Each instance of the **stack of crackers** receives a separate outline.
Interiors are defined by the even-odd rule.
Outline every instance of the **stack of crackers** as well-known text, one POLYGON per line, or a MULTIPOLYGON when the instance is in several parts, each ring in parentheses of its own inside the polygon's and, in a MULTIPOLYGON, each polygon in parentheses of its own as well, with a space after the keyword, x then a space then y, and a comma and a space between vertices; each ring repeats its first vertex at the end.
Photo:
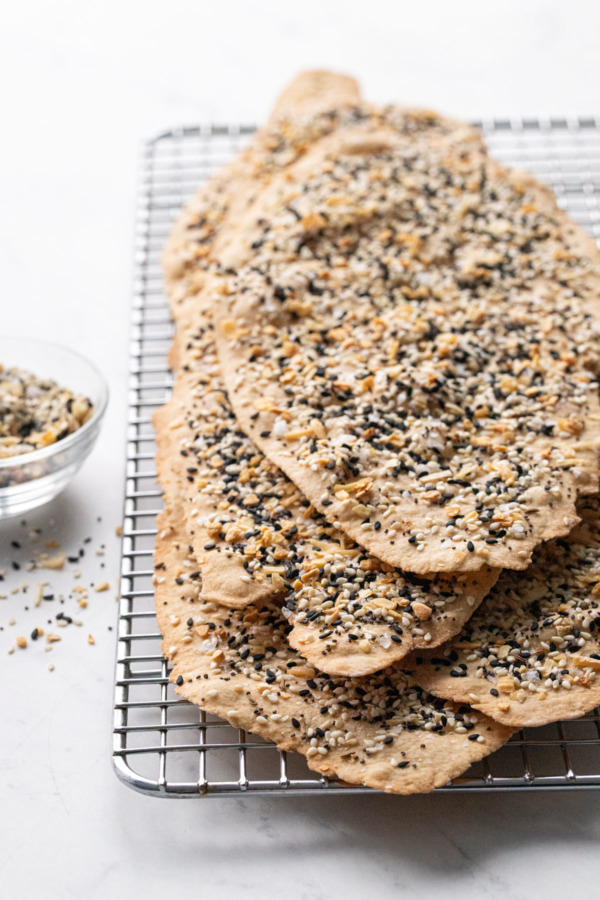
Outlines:
POLYGON ((488 156, 477 129, 430 112, 367 105, 351 77, 311 71, 297 78, 281 96, 270 121, 242 154, 204 185, 181 215, 164 252, 166 281, 176 332, 169 360, 177 377, 171 399, 155 416, 158 472, 167 505, 160 518, 155 558, 155 592, 158 617, 177 692, 206 710, 306 757, 310 767, 323 774, 397 793, 430 791, 505 743, 516 728, 582 715, 600 702, 600 540, 598 491, 600 326, 598 251, 594 242, 559 209, 551 192, 527 174, 506 170, 488 156))

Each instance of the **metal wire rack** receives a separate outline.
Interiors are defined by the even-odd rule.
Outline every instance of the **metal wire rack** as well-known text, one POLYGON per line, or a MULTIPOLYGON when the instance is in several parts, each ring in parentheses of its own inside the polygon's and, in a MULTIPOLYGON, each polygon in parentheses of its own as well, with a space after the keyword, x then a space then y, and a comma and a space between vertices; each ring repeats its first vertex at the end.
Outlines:
MULTIPOLYGON (((125 502, 114 713, 113 760, 118 776, 131 787, 153 796, 186 797, 264 793, 283 795, 355 793, 369 790, 323 779, 310 771, 300 755, 285 753, 176 697, 168 679, 169 665, 161 654, 151 580, 156 515, 162 503, 154 472, 154 441, 150 413, 167 399, 172 382, 165 358, 172 332, 158 256, 178 212, 197 187, 244 146, 254 129, 248 126, 184 127, 163 133, 144 145, 135 240, 135 272, 125 502)), ((596 237, 600 238, 600 119, 494 120, 479 123, 492 154, 512 166, 527 168, 552 186, 564 208, 596 237)), ((585 788, 600 786, 600 715, 598 710, 582 719, 519 732, 504 748, 475 766, 441 791, 585 788)))

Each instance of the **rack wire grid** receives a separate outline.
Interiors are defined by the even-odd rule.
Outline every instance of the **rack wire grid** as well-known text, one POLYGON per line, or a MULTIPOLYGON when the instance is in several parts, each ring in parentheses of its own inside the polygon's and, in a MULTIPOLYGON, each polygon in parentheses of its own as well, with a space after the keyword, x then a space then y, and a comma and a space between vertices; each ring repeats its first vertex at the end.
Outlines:
MULTIPOLYGON (((278 751, 275 746, 248 734, 176 697, 169 679, 169 664, 162 656, 152 591, 152 566, 156 515, 161 505, 161 495, 155 480, 152 411, 167 399, 172 385, 166 355, 172 332, 158 257, 178 212, 200 184, 247 143, 254 127, 229 126, 185 127, 163 133, 144 144, 137 215, 126 483, 115 693, 113 759, 118 776, 129 786, 152 796, 189 797, 270 793, 288 795, 376 792, 319 777, 308 769, 302 756, 278 751)), ((530 170, 553 188, 562 206, 596 237, 600 239, 600 118, 498 120, 479 122, 492 155, 509 165, 530 170)), ((476 765, 463 776, 437 791, 459 791, 579 788, 600 787, 600 714, 599 709, 581 719, 520 731, 505 747, 476 765)))

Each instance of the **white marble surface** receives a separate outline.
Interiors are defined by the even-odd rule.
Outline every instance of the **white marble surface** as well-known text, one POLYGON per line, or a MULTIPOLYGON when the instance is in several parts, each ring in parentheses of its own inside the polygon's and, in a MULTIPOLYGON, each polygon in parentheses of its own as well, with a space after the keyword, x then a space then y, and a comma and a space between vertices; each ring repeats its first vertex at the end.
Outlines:
MULTIPOLYGON (((83 559, 81 581, 116 579, 123 468, 124 396, 136 154, 141 139, 169 125, 210 119, 255 121, 265 116, 275 94, 292 74, 306 66, 325 65, 357 73, 369 98, 435 106, 462 116, 598 113, 600 7, 597 3, 506 0, 502 2, 313 2, 218 2, 29 2, 3 9, 0 43, 1 112, 0 215, 1 330, 62 339, 95 359, 109 377, 113 397, 99 446, 71 489, 55 503, 28 519, 56 532, 70 550, 87 534, 107 545, 105 558, 91 552, 83 559)), ((1 897, 86 898, 192 896, 207 898, 280 895, 295 900, 377 897, 479 897, 515 900, 568 893, 576 883, 579 896, 595 896, 600 872, 598 795, 593 793, 504 796, 439 796, 409 798, 334 798, 156 801, 130 792, 115 779, 109 763, 114 625, 116 610, 112 591, 93 595, 80 628, 65 629, 59 650, 46 654, 40 643, 7 657, 16 632, 28 634, 47 609, 25 612, 22 592, 0 601, 0 889, 1 897)), ((11 560, 10 540, 26 531, 17 523, 0 528, 0 560, 11 560)), ((4 584, 17 587, 27 578, 15 571, 4 584)), ((74 580, 65 574, 52 580, 68 589, 74 580)))

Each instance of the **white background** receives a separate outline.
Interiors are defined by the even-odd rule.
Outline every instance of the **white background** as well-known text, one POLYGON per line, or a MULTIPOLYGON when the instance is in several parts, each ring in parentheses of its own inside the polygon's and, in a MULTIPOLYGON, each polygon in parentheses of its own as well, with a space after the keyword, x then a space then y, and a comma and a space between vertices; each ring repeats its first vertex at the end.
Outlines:
MULTIPOLYGON (((600 872, 598 795, 591 793, 395 798, 335 798, 157 801, 134 794, 118 783, 109 766, 109 740, 112 669, 118 542, 113 533, 121 512, 128 312, 137 152, 143 139, 172 125, 208 121, 263 121, 277 93, 298 70, 318 65, 356 74, 368 99, 431 106, 463 117, 599 113, 600 101, 600 5, 593 2, 530 0, 427 2, 245 0, 145 2, 19 2, 3 8, 0 30, 0 327, 3 332, 59 339, 95 359, 109 379, 113 398, 98 446, 74 485, 54 504, 28 519, 75 549, 85 535, 107 544, 106 557, 85 556, 81 581, 109 579, 112 591, 93 596, 81 629, 66 629, 58 652, 45 654, 39 644, 6 656, 15 636, 41 623, 21 593, 0 601, 0 894, 4 897, 84 898, 190 896, 206 898, 277 895, 295 900, 343 897, 476 897, 518 900, 577 889, 580 896, 596 896, 600 872), (87 645, 87 632, 93 632, 97 645, 87 645)), ((0 528, 0 567, 12 558, 9 541, 27 531, 15 523, 0 528)), ((4 584, 15 588, 25 580, 22 573, 11 573, 4 584)), ((74 579, 65 573, 54 582, 68 590, 74 579)))

